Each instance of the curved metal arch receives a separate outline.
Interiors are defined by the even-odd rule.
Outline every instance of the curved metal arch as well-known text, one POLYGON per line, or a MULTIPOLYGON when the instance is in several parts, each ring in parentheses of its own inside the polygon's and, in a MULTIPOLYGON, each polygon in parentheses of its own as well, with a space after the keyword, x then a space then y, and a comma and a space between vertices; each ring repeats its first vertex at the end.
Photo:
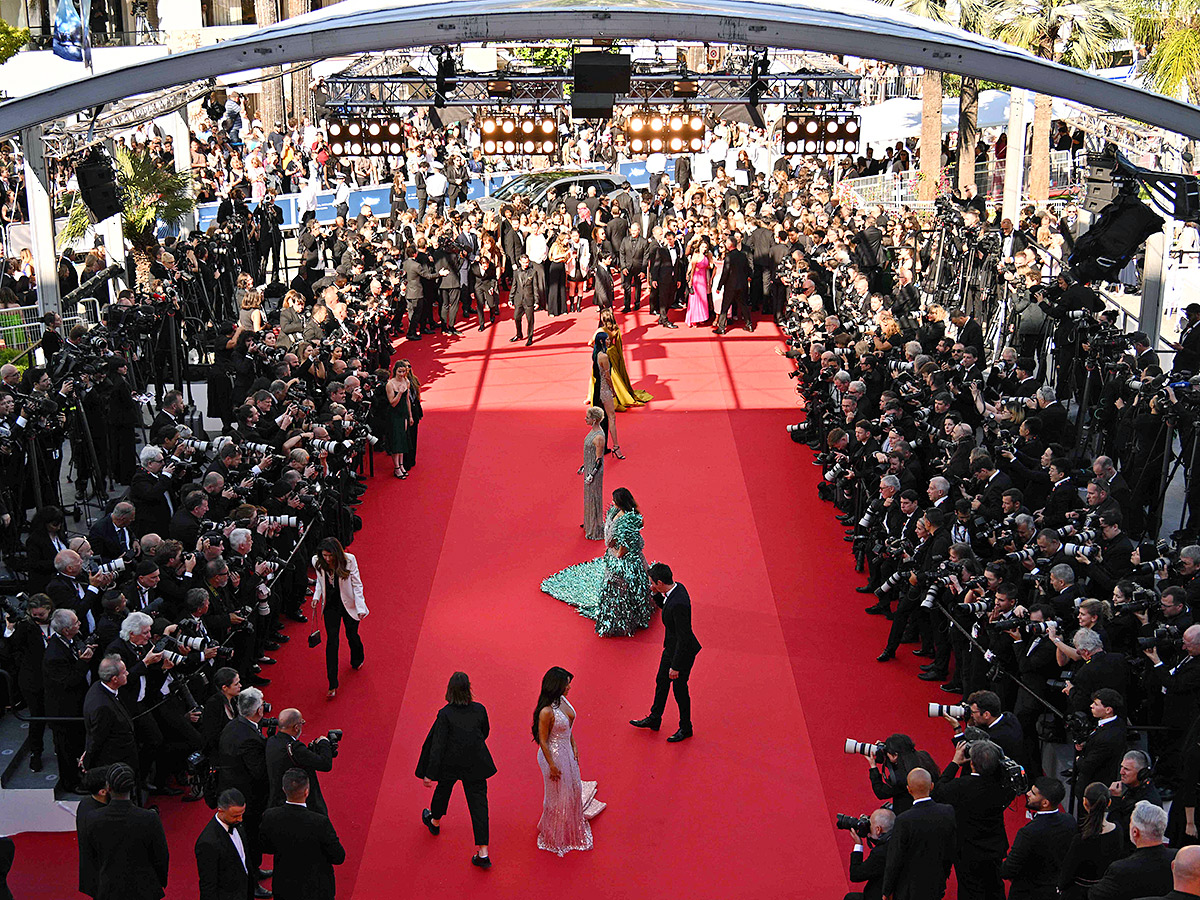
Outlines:
POLYGON ((88 78, 0 104, 0 136, 121 98, 234 71, 386 49, 475 42, 594 38, 709 41, 856 55, 978 77, 1071 99, 1200 139, 1200 109, 1180 101, 1043 60, 1016 48, 864 0, 807 0, 801 5, 765 0, 442 0, 438 2, 350 0, 225 42, 88 78))

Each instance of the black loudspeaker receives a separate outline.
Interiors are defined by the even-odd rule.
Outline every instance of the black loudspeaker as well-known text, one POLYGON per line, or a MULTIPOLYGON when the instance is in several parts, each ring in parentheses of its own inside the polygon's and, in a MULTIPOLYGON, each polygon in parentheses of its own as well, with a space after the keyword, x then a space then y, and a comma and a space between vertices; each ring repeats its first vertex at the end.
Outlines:
POLYGON ((630 55, 601 52, 574 53, 573 60, 573 92, 585 94, 628 94, 631 83, 632 64, 630 55))
POLYGON ((99 223, 122 211, 118 188, 112 166, 105 161, 90 161, 80 164, 76 169, 76 176, 82 201, 99 223))
POLYGON ((571 102, 571 119, 595 119, 606 120, 612 118, 615 99, 615 93, 581 93, 576 91, 572 93, 571 102))
POLYGON ((1085 180, 1085 187, 1084 208, 1095 215, 1116 200, 1120 187, 1113 179, 1111 171, 1097 170, 1090 170, 1085 180))

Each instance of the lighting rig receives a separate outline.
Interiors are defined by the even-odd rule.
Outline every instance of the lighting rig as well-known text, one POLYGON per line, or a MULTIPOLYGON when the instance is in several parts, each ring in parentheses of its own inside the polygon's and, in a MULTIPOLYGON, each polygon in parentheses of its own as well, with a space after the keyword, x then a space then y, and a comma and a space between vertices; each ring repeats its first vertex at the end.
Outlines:
POLYGON ((851 155, 858 153, 860 142, 860 116, 849 112, 841 111, 822 113, 787 113, 781 121, 783 152, 788 155, 844 154, 851 155))
POLYGON ((330 120, 328 124, 329 147, 331 154, 336 157, 387 156, 404 155, 404 146, 402 139, 404 131, 403 121, 397 117, 384 117, 367 119, 353 117, 330 120))
POLYGON ((486 114, 480 122, 482 152, 487 155, 554 155, 558 149, 558 133, 554 116, 538 113, 528 114, 510 113, 486 114))
POLYGON ((624 131, 627 145, 632 153, 685 152, 697 152, 702 149, 707 126, 703 116, 685 107, 674 111, 661 111, 649 108, 638 109, 627 118, 624 131))

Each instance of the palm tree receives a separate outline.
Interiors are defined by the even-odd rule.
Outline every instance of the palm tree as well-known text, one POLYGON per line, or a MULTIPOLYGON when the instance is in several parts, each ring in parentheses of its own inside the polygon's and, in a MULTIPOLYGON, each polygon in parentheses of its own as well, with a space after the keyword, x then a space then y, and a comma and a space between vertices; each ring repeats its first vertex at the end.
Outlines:
POLYGON ((1132 8, 1134 42, 1144 47, 1148 55, 1142 67, 1154 89, 1167 96, 1180 97, 1181 88, 1187 87, 1187 100, 1194 103, 1200 100, 1200 0, 1136 0, 1132 8))
MULTIPOLYGON (((922 123, 919 147, 920 159, 918 199, 928 201, 935 197, 941 173, 941 154, 943 90, 942 72, 926 68, 921 81, 922 103, 922 123)), ((950 21, 951 17, 945 0, 882 0, 885 4, 897 7, 907 12, 943 23, 950 21)))
MULTIPOLYGON (((145 151, 131 151, 119 145, 115 148, 116 178, 121 197, 123 236, 131 245, 136 268, 136 283, 142 287, 150 282, 151 251, 158 247, 157 230, 159 221, 175 226, 194 208, 195 202, 190 193, 190 173, 176 173, 171 166, 161 166, 145 151)), ((91 218, 81 198, 77 195, 59 239, 60 245, 81 238, 91 223, 91 218)))
MULTIPOLYGON (((1002 41, 1026 48, 1039 57, 1079 68, 1087 68, 1117 39, 1129 31, 1129 19, 1121 0, 1089 0, 1085 4, 1074 0, 990 0, 990 14, 995 25, 994 35, 1002 41)), ((1045 202, 1049 192, 1049 158, 1052 97, 1036 94, 1033 120, 1029 193, 1035 203, 1045 202)))

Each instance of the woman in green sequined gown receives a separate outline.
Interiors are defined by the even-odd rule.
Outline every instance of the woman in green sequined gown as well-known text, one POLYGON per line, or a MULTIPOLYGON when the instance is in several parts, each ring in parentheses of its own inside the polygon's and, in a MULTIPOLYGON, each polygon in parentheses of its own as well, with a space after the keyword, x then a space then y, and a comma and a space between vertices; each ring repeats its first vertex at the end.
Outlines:
POLYGON ((649 625, 653 608, 641 534, 643 518, 632 495, 625 487, 613 491, 613 505, 609 508, 605 522, 606 551, 602 557, 569 567, 547 578, 541 585, 543 591, 573 606, 583 615, 594 620, 596 633, 601 636, 629 636, 649 625))

